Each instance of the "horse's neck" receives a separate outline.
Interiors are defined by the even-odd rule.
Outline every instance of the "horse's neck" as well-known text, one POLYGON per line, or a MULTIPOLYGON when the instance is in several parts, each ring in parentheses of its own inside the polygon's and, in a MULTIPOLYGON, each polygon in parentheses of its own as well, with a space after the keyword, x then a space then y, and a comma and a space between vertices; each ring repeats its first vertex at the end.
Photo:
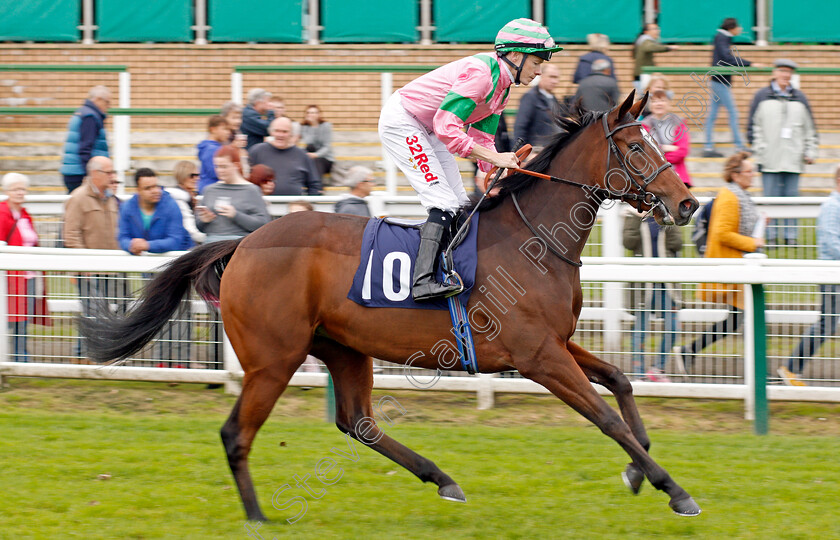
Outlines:
MULTIPOLYGON (((553 241, 553 247, 571 259, 578 261, 592 229, 601 202, 591 190, 576 186, 546 181, 541 181, 521 197, 520 206, 546 241, 553 241)), ((549 171, 551 175, 587 184, 597 174, 588 170, 589 164, 594 161, 581 140, 576 140, 553 161, 549 171)))

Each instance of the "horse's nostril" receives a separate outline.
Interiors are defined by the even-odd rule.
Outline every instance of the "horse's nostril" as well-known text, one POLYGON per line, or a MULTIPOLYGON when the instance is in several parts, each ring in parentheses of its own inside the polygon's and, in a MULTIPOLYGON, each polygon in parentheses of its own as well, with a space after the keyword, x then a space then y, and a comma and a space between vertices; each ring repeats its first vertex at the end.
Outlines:
POLYGON ((679 212, 681 217, 689 217, 699 208, 699 204, 695 200, 691 199, 685 199, 680 203, 679 208, 679 212))

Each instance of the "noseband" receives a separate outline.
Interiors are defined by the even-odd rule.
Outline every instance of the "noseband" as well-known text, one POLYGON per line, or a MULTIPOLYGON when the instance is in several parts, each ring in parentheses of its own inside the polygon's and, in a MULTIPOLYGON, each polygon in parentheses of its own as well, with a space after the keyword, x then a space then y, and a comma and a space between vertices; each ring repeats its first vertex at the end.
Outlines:
MULTIPOLYGON (((638 180, 631 174, 626 165, 626 156, 622 153, 613 139, 613 135, 619 130, 634 126, 642 126, 641 122, 635 121, 619 125, 610 130, 607 121, 608 114, 603 114, 602 123, 605 135, 609 145, 607 156, 606 168, 609 179, 610 164, 614 158, 618 159, 619 165, 624 174, 630 181, 635 189, 633 193, 621 192, 616 192, 608 188, 602 188, 523 169, 516 169, 515 172, 526 174, 559 183, 576 186, 604 200, 609 199, 631 202, 633 201, 643 203, 652 207, 661 204, 660 198, 646 189, 658 176, 662 172, 671 167, 671 163, 665 162, 648 175, 638 180)), ((522 211, 515 193, 510 194, 518 214, 534 235, 541 240, 554 255, 571 265, 577 267, 581 267, 583 262, 573 261, 561 253, 531 224, 522 211)))

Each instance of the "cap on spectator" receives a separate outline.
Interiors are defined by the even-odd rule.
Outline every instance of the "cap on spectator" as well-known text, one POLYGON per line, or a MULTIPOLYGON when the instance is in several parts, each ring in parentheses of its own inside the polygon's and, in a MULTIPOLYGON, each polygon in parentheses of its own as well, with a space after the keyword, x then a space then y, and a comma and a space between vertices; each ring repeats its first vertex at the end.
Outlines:
POLYGON ((798 65, 793 61, 789 59, 777 59, 774 63, 774 68, 788 68, 794 70, 798 69, 798 65))
POLYGON ((349 187, 354 187, 365 180, 373 182, 372 178, 373 176, 373 170, 364 166, 355 166, 350 168, 346 174, 344 184, 349 187))

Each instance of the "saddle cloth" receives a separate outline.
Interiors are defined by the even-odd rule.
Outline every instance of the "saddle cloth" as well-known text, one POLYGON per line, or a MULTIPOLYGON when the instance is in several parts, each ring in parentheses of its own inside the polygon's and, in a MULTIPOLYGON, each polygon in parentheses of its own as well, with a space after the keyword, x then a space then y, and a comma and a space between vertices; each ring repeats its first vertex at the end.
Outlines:
MULTIPOLYGON (((413 226, 404 226, 388 223, 381 219, 370 219, 365 229, 361 249, 361 261, 347 297, 358 304, 367 307, 381 307, 444 310, 448 309, 446 299, 441 298, 430 302, 416 303, 410 294, 414 271, 414 265, 420 242, 420 230, 413 226)), ((464 283, 464 290, 457 299, 466 307, 474 283, 477 263, 477 234, 479 213, 473 216, 466 239, 454 250, 453 258, 455 268, 464 283)), ((438 269, 438 281, 443 281, 443 273, 438 269)))

